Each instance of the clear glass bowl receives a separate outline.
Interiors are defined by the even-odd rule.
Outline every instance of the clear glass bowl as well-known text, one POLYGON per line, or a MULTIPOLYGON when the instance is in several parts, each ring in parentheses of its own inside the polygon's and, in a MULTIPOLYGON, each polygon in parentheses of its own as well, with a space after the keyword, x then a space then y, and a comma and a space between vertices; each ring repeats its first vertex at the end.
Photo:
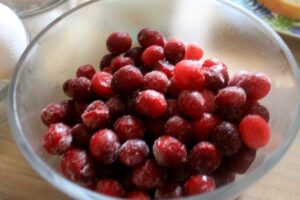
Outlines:
POLYGON ((47 103, 59 101, 65 98, 61 88, 64 80, 74 75, 78 66, 89 63, 98 67, 101 56, 107 52, 105 45, 105 39, 112 31, 128 31, 134 39, 140 29, 146 27, 152 27, 162 31, 168 38, 173 36, 181 38, 186 42, 197 41, 205 48, 205 57, 218 57, 228 65, 231 73, 241 70, 267 73, 273 81, 272 91, 263 102, 270 111, 271 117, 270 124, 272 132, 270 143, 259 152, 255 161, 245 176, 241 176, 233 183, 207 194, 190 198, 190 199, 213 200, 221 200, 232 199, 268 172, 282 157, 296 136, 299 125, 299 71, 296 63, 291 53, 281 38, 270 28, 252 14, 233 4, 229 1, 219 0, 125 0, 103 0, 101 1, 91 1, 82 5, 60 17, 43 30, 31 43, 21 58, 17 66, 9 92, 9 120, 15 139, 24 155, 36 171, 52 185, 74 199, 113 199, 85 189, 67 180, 60 174, 58 166, 59 158, 47 155, 42 146, 42 134, 45 128, 40 119, 40 111, 47 103))

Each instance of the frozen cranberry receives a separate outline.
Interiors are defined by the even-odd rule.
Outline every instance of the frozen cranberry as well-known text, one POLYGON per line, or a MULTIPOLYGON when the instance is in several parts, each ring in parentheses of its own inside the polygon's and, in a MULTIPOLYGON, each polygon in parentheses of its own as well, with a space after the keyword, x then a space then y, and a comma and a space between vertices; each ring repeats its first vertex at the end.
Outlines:
POLYGON ((165 41, 163 35, 158 31, 151 28, 144 28, 138 33, 138 37, 137 38, 139 43, 144 49, 152 45, 156 45, 164 47, 165 45, 165 41))
POLYGON ((205 100, 201 94, 197 91, 190 91, 186 90, 186 91, 181 92, 178 98, 178 106, 180 111, 186 115, 193 118, 197 118, 201 116, 206 110, 205 105, 205 100))
POLYGON ((106 72, 98 72, 93 76, 92 81, 92 88, 95 94, 100 98, 107 99, 113 96, 114 94, 111 87, 112 75, 106 72))
POLYGON ((162 72, 169 78, 173 77, 174 73, 174 65, 173 65, 166 61, 162 60, 159 61, 154 64, 154 68, 152 69, 157 70, 162 72))
POLYGON ((135 167, 132 172, 132 180, 135 186, 140 189, 154 189, 162 185, 163 185, 164 181, 165 173, 163 169, 157 165, 155 161, 151 160, 146 160, 145 162, 135 167))
POLYGON ((178 87, 183 90, 194 90, 192 89, 198 90, 203 88, 205 83, 205 78, 204 73, 202 70, 201 65, 199 62, 191 60, 182 60, 175 65, 174 74, 174 79, 178 87))
POLYGON ((96 160, 100 163, 105 164, 109 164, 113 163, 116 159, 118 155, 120 145, 119 140, 116 134, 112 131, 108 129, 104 129, 95 133, 91 138, 89 148, 91 153, 96 160))
POLYGON ((203 63, 202 66, 206 68, 207 68, 217 65, 221 64, 223 63, 219 60, 215 58, 208 58, 210 59, 206 59, 203 63))
POLYGON ((60 163, 60 167, 62 172, 64 176, 73 181, 81 183, 85 183, 90 181, 94 179, 95 177, 95 167, 93 162, 89 154, 84 150, 79 149, 75 149, 73 148, 64 153, 62 159, 60 163))
POLYGON ((116 134, 117 134, 121 141, 126 141, 130 139, 142 139, 144 136, 144 126, 142 122, 142 121, 137 118, 130 115, 126 115, 121 117, 116 120, 113 127, 116 134))
POLYGON ((82 147, 84 148, 89 146, 89 142, 92 135, 89 129, 83 124, 77 124, 71 128, 71 134, 73 138, 73 144, 75 144, 77 146, 82 147))
POLYGON ((234 123, 239 123, 242 118, 243 118, 243 112, 241 108, 233 107, 220 107, 217 109, 217 113, 221 119, 222 118, 224 121, 228 121, 234 123))
POLYGON ((163 73, 159 71, 152 71, 148 73, 144 76, 144 89, 150 89, 155 90, 161 93, 165 93, 168 87, 169 83, 169 81, 166 75, 163 73))
POLYGON ((205 85, 206 88, 213 91, 217 91, 227 86, 228 81, 229 77, 227 69, 228 68, 224 65, 220 64, 209 67, 203 67, 203 69, 205 77, 206 82, 205 85))
POLYGON ((105 103, 99 100, 92 102, 85 110, 81 116, 83 122, 88 128, 93 129, 97 129, 105 127, 109 119, 109 111, 105 103))
POLYGON ((107 54, 103 56, 100 62, 100 70, 104 70, 103 69, 110 66, 111 62, 111 60, 117 55, 115 54, 107 54))
POLYGON ((111 117, 116 117, 124 114, 125 112, 125 108, 126 110, 124 102, 118 97, 114 96, 115 97, 111 97, 106 103, 107 108, 108 106, 109 113, 111 117))
POLYGON ((80 66, 77 70, 76 75, 78 77, 85 77, 89 79, 93 79, 92 78, 96 72, 95 68, 91 65, 84 65, 80 66))
POLYGON ((186 164, 188 159, 188 155, 187 151, 185 147, 181 142, 174 138, 170 136, 161 136, 154 142, 153 149, 153 153, 156 160, 159 165, 166 167, 173 168, 177 168, 182 166, 186 164))
POLYGON ((192 131, 191 131, 193 136, 198 142, 208 140, 209 138, 210 133, 218 126, 219 122, 219 120, 217 116, 213 114, 208 113, 204 113, 200 118, 192 122, 191 125, 192 131))
POLYGON ((151 199, 150 195, 146 192, 145 191, 135 190, 137 191, 132 191, 127 193, 124 197, 125 199, 130 200, 151 200, 151 199))
POLYGON ((114 57, 111 61, 111 65, 110 66, 112 67, 112 71, 114 72, 127 65, 134 65, 134 63, 132 59, 128 57, 120 56, 116 56, 118 57, 114 57))
POLYGON ((68 150, 71 146, 72 140, 71 129, 67 126, 62 123, 57 123, 49 126, 49 127, 45 132, 43 136, 43 145, 47 152, 54 155, 59 155, 63 153, 68 150))
POLYGON ((130 167, 135 166, 145 161, 149 153, 149 149, 147 145, 144 140, 134 139, 130 139, 132 140, 127 140, 121 147, 119 153, 119 158, 122 163, 130 167))
POLYGON ((67 115, 67 110, 66 106, 65 106, 61 103, 52 103, 46 106, 46 107, 42 109, 41 114, 41 118, 45 125, 49 126, 52 124, 66 121, 67 115))
POLYGON ((193 42, 194 43, 190 43, 186 46, 185 59, 187 59, 200 60, 203 56, 203 50, 201 46, 197 43, 193 42))
POLYGON ((123 188, 119 182, 115 180, 111 179, 101 179, 97 184, 95 191, 99 193, 114 197, 121 197, 123 196, 125 192, 123 188))
POLYGON ((184 58, 185 54, 185 46, 183 42, 179 39, 175 38, 171 38, 166 44, 164 50, 164 54, 167 60, 171 62, 173 64, 175 64, 184 58))
POLYGON ((257 103, 251 104, 251 106, 246 110, 246 114, 255 114, 260 116, 265 119, 266 122, 269 122, 270 117, 268 109, 263 105, 259 104, 261 103, 255 102, 257 103))
POLYGON ((184 185, 184 193, 186 196, 190 196, 194 195, 201 194, 213 191, 215 188, 215 183, 212 177, 204 175, 198 175, 196 176, 192 176, 184 185))
POLYGON ((165 135, 169 135, 174 137, 185 144, 187 144, 189 143, 191 139, 191 135, 190 134, 191 128, 189 122, 184 119, 181 117, 176 115, 168 119, 166 123, 165 124, 164 131, 165 135))
POLYGON ((212 178, 213 176, 217 188, 221 187, 222 186, 226 185, 234 181, 235 179, 235 173, 228 169, 228 167, 222 165, 212 174, 212 178))
POLYGON ((239 107, 243 106, 246 101, 246 94, 244 90, 242 88, 234 86, 230 86, 232 87, 227 87, 218 91, 218 93, 215 99, 216 104, 221 107, 239 107))
POLYGON ((108 74, 113 74, 113 72, 112 67, 108 66, 110 67, 106 67, 101 70, 103 72, 110 73, 108 74))
POLYGON ((200 91, 202 92, 201 93, 203 97, 205 100, 205 111, 208 112, 213 113, 216 109, 215 98, 215 94, 212 92, 208 90, 204 89, 200 91))
POLYGON ((127 65, 118 70, 113 76, 112 82, 111 85, 114 92, 118 94, 124 95, 126 94, 127 95, 142 87, 143 83, 143 76, 140 70, 137 68, 131 65, 127 65))
POLYGON ((173 99, 169 99, 165 100, 167 101, 167 110, 164 116, 167 119, 174 116, 179 114, 179 110, 177 100, 173 99))
POLYGON ((136 100, 135 106, 137 110, 139 113, 149 117, 156 118, 163 116, 167 109, 167 103, 164 96, 160 93, 156 91, 152 90, 144 90, 146 91, 139 92, 137 97, 136 100))
POLYGON ((78 77, 80 78, 69 79, 64 86, 64 90, 66 94, 70 97, 75 99, 76 100, 82 101, 89 100, 92 96, 93 94, 91 84, 92 86, 91 81, 85 77, 78 77))
POLYGON ((212 144, 208 142, 201 142, 196 145, 195 145, 191 151, 190 156, 189 163, 192 170, 193 171, 197 173, 204 174, 210 174, 216 170, 219 166, 221 161, 221 154, 216 147, 212 144))
POLYGON ((175 81, 173 77, 170 79, 170 83, 169 86, 167 90, 167 96, 171 98, 177 98, 179 95, 181 91, 181 89, 179 89, 179 87, 177 83, 175 83, 175 81))
POLYGON ((234 125, 228 122, 223 122, 217 126, 211 134, 210 137, 211 142, 216 145, 216 147, 224 153, 224 155, 228 155, 229 156, 233 155, 237 153, 241 147, 241 142, 238 131, 234 125))
POLYGON ((161 136, 162 134, 163 136, 164 130, 164 126, 165 122, 163 120, 159 119, 147 119, 145 123, 146 129, 146 131, 152 140, 154 140, 161 136))
POLYGON ((125 54, 125 55, 123 56, 131 58, 134 62, 134 63, 136 66, 140 66, 142 63, 141 56, 143 52, 143 49, 140 47, 136 47, 129 49, 125 54))
POLYGON ((145 49, 143 53, 142 54, 142 60, 145 66, 150 67, 152 68, 155 63, 159 61, 164 59, 164 52, 162 47, 157 45, 152 45, 145 49))
POLYGON ((156 189, 155 193, 154 198, 158 200, 168 199, 172 199, 181 198, 183 195, 182 187, 178 184, 174 183, 168 183, 156 189))
POLYGON ((239 130, 242 141, 249 147, 253 149, 257 149, 261 148, 267 144, 270 138, 270 129, 267 123, 263 118, 258 115, 247 115, 247 116, 243 118, 239 125, 239 130))
POLYGON ((110 52, 118 54, 126 52, 129 48, 130 49, 132 41, 130 36, 128 33, 124 32, 113 32, 107 39, 106 44, 107 48, 110 52))

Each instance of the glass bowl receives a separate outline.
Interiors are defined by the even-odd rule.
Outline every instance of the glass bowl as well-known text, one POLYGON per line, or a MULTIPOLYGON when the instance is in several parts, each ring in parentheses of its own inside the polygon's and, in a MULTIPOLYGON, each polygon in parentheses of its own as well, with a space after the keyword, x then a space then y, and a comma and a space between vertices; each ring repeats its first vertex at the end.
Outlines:
POLYGON ((161 31, 169 38, 174 36, 181 38, 186 42, 197 41, 205 48, 205 57, 217 57, 226 63, 229 67, 231 74, 240 70, 266 73, 271 77, 273 84, 271 92, 263 102, 270 110, 271 118, 270 123, 272 134, 269 144, 259 151, 256 159, 245 176, 241 176, 234 182, 205 195, 195 196, 188 199, 215 200, 224 200, 234 198, 268 172, 282 157, 296 136, 299 125, 299 72, 295 60, 283 40, 268 26, 252 14, 228 1, 222 0, 138 0, 102 0, 100 1, 91 1, 81 5, 60 17, 43 30, 30 44, 19 61, 9 90, 9 121, 16 141, 24 155, 36 171, 45 179, 55 187, 74 199, 114 199, 83 188, 65 179, 59 172, 59 158, 47 155, 42 146, 42 134, 46 127, 42 123, 40 119, 40 110, 50 102, 56 102, 65 98, 61 88, 63 83, 68 77, 73 77, 78 66, 88 63, 98 67, 101 56, 107 53, 105 42, 108 35, 114 31, 127 31, 135 39, 139 30, 145 27, 152 27, 161 31))

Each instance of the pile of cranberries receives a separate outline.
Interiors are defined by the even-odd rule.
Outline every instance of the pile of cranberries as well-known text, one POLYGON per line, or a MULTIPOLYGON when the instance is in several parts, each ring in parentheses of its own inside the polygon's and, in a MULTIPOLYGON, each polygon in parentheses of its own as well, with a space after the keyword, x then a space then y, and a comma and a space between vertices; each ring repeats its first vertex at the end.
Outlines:
POLYGON ((261 148, 267 144, 270 136, 269 119, 269 111, 258 102, 268 94, 271 88, 270 78, 264 74, 241 71, 229 77, 227 66, 217 59, 200 60, 203 56, 203 51, 200 45, 196 43, 187 44, 176 38, 166 40, 160 32, 150 28, 140 30, 137 39, 140 46, 131 48, 132 40, 128 33, 122 32, 113 32, 105 42, 110 53, 102 57, 98 73, 92 65, 79 66, 75 78, 68 79, 63 85, 63 91, 71 99, 47 105, 41 112, 42 121, 49 127, 44 133, 43 142, 44 147, 51 155, 62 155, 60 166, 62 174, 72 181, 102 194, 129 199, 168 199, 200 194, 212 191, 216 188, 234 181, 235 175, 245 173, 255 158, 257 149, 261 148))

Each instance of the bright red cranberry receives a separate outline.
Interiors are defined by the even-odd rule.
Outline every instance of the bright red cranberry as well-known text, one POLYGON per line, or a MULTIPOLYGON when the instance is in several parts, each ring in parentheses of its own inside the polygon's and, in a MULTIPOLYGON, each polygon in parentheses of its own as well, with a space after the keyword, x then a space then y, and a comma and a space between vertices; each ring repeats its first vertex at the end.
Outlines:
POLYGON ((165 93, 169 85, 169 80, 166 75, 162 72, 158 71, 152 71, 148 73, 144 76, 144 89, 150 89, 155 90, 161 93, 165 93))
POLYGON ((193 171, 200 174, 210 174, 216 170, 219 166, 221 162, 221 154, 216 147, 212 144, 208 142, 201 142, 196 145, 195 145, 191 151, 190 156, 189 163, 192 170, 193 171))
POLYGON ((234 86, 230 86, 223 89, 219 90, 217 96, 216 94, 215 102, 218 106, 223 107, 239 107, 243 106, 246 101, 246 94, 244 90, 242 88, 234 86))
POLYGON ((184 58, 185 54, 185 46, 183 42, 179 39, 175 38, 171 38, 173 39, 168 40, 165 46, 164 50, 164 54, 167 60, 171 62, 173 64, 175 64, 184 58))
POLYGON ((174 183, 168 183, 156 189, 155 192, 154 198, 158 200, 169 199, 174 199, 181 198, 183 195, 182 187, 178 184, 174 183))
POLYGON ((110 66, 112 67, 112 71, 114 72, 127 65, 134 65, 134 63, 132 59, 128 57, 125 57, 120 55, 120 56, 115 57, 111 60, 111 64, 110 66))
POLYGON ((57 123, 49 126, 49 128, 44 132, 43 139, 43 145, 47 152, 53 155, 59 155, 63 153, 68 150, 71 146, 72 140, 71 129, 67 126, 62 123, 57 123))
POLYGON ((203 88, 205 83, 205 77, 200 63, 196 61, 190 60, 182 60, 175 65, 174 74, 174 79, 178 87, 183 90, 198 90, 203 88))
POLYGON ((76 75, 78 77, 85 77, 91 80, 94 75, 96 72, 95 68, 91 65, 84 65, 80 66, 77 70, 76 75))
POLYGON ((243 117, 243 112, 241 108, 233 107, 219 107, 217 110, 217 115, 218 113, 219 117, 225 121, 228 121, 234 123, 239 123, 240 121, 243 117))
POLYGON ((158 31, 151 28, 144 28, 138 33, 138 37, 137 38, 139 43, 144 49, 152 45, 156 45, 164 47, 165 45, 165 41, 163 35, 158 31))
POLYGON ((50 103, 52 104, 48 104, 45 108, 42 109, 41 114, 41 118, 45 125, 49 126, 52 124, 66 121, 67 115, 67 110, 66 106, 63 105, 63 103, 50 103))
POLYGON ((156 118, 163 116, 167 109, 167 103, 164 96, 160 93, 156 91, 152 90, 144 90, 146 91, 139 92, 137 97, 136 100, 135 106, 137 110, 139 113, 149 117, 156 118))
POLYGON ((117 55, 115 54, 107 54, 103 56, 100 62, 100 67, 99 65, 100 70, 104 70, 103 69, 110 66, 111 62, 111 60, 117 55))
POLYGON ((268 109, 263 105, 258 102, 253 103, 255 104, 251 104, 251 105, 246 111, 246 115, 249 114, 255 114, 260 116, 265 119, 266 122, 269 122, 270 116, 268 109))
POLYGON ((170 79, 170 83, 166 93, 169 98, 177 98, 182 90, 178 88, 180 87, 177 85, 179 84, 175 83, 175 79, 173 77, 170 79))
POLYGON ((105 103, 99 100, 92 102, 85 110, 81 116, 83 123, 89 128, 94 130, 95 129, 99 129, 105 127, 109 119, 109 112, 108 108, 105 103))
POLYGON ((76 100, 82 101, 89 100, 92 96, 93 95, 92 86, 91 80, 90 80, 85 77, 78 77, 80 78, 69 79, 64 85, 64 90, 66 94, 70 97, 75 99, 76 100))
POLYGON ((147 145, 144 140, 136 139, 130 139, 132 140, 127 140, 121 147, 119 153, 119 158, 121 162, 122 163, 126 165, 131 167, 140 164, 145 161, 149 153, 149 149, 147 145))
POLYGON ((111 117, 117 117, 123 115, 125 112, 125 108, 126 110, 124 102, 118 97, 117 96, 113 96, 115 97, 111 97, 106 103, 107 108, 108 106, 109 113, 111 117))
POLYGON ((194 138, 199 142, 208 140, 211 132, 218 126, 219 122, 219 120, 217 116, 213 114, 208 113, 204 113, 200 118, 192 122, 191 125, 192 131, 191 131, 194 138))
POLYGON ((141 56, 143 52, 143 49, 140 47, 136 47, 129 49, 125 54, 125 55, 123 56, 131 58, 134 62, 135 66, 140 66, 142 63, 141 56))
POLYGON ((64 153, 62 159, 60 163, 60 167, 62 172, 64 176, 73 181, 80 183, 85 183, 90 181, 94 179, 95 177, 95 167, 93 162, 89 154, 84 150, 79 149, 75 149, 73 148, 64 153))
POLYGON ((126 141, 130 139, 142 139, 144 136, 144 126, 141 120, 137 118, 130 115, 126 115, 121 117, 116 120, 113 127, 116 134, 117 134, 121 141, 126 141))
POLYGON ((127 193, 124 197, 125 199, 130 200, 151 200, 151 199, 150 195, 146 192, 145 191, 135 190, 137 191, 132 191, 127 193))
POLYGON ((155 64, 153 69, 156 70, 163 72, 168 78, 172 78, 174 74, 174 65, 173 65, 166 61, 162 60, 161 60, 156 63, 155 64))
POLYGON ((257 149, 261 148, 267 144, 270 138, 270 129, 267 123, 263 118, 258 115, 247 115, 247 116, 243 118, 239 125, 239 130, 242 141, 249 147, 253 149, 257 149))
POLYGON ((222 123, 218 125, 210 135, 210 139, 212 143, 216 145, 216 147, 224 153, 224 155, 230 156, 236 154, 239 150, 241 147, 241 142, 238 131, 234 125, 228 122, 222 122, 222 123))
POLYGON ((178 139, 180 141, 185 144, 187 144, 189 143, 191 139, 191 135, 190 134, 191 128, 189 122, 184 119, 181 117, 176 115, 168 119, 165 125, 164 131, 165 135, 169 135, 174 137, 178 139))
POLYGON ((185 59, 200 60, 203 56, 203 50, 201 46, 197 43, 194 42, 192 43, 187 44, 186 49, 185 55, 185 59))
POLYGON ((108 74, 113 74, 113 72, 112 67, 108 66, 110 67, 106 67, 101 70, 103 72, 110 73, 108 74))
POLYGON ((95 94, 100 98, 107 99, 113 96, 114 95, 113 91, 111 87, 112 75, 106 72, 101 72, 103 71, 99 72, 98 72, 93 76, 92 81, 92 88, 95 94))
POLYGON ((145 66, 152 68, 155 63, 159 61, 164 59, 164 51, 162 47, 157 45, 152 45, 145 49, 143 53, 142 54, 142 60, 145 66))
POLYGON ((178 104, 177 100, 173 99, 169 99, 165 100, 167 101, 167 110, 164 116, 167 120, 168 119, 176 115, 179 115, 179 111, 178 104))
POLYGON ((196 176, 192 176, 184 185, 184 194, 187 196, 197 195, 213 191, 215 188, 215 183, 212 177, 204 175, 198 175, 196 176))
POLYGON ((212 113, 216 110, 215 98, 215 94, 212 92, 208 90, 204 89, 200 91, 202 92, 201 93, 203 97, 205 100, 205 106, 203 106, 207 109, 204 111, 212 113))
POLYGON ((180 111, 186 115, 193 118, 197 118, 201 116, 206 110, 205 105, 205 100, 203 96, 197 91, 192 91, 186 90, 182 92, 181 92, 178 98, 178 106, 180 111))
POLYGON ((164 131, 164 126, 165 122, 163 120, 159 119, 150 119, 152 118, 145 120, 146 131, 148 135, 153 141, 155 140, 162 135, 163 135, 164 131))
POLYGON ((83 124, 77 124, 71 128, 71 134, 73 138, 73 144, 77 146, 82 147, 84 148, 89 146, 89 143, 92 135, 89 129, 83 124))
POLYGON ((121 197, 123 196, 125 192, 122 186, 118 181, 111 179, 101 179, 97 184, 95 191, 99 193, 114 197, 121 197))
POLYGON ((143 76, 140 70, 137 68, 131 65, 128 65, 123 67, 116 72, 114 73, 111 85, 113 90, 116 94, 125 95, 131 94, 132 93, 141 87, 142 87, 143 83, 143 76))
POLYGON ((145 162, 135 167, 132 172, 132 180, 135 186, 139 189, 154 189, 162 185, 163 185, 164 181, 165 173, 163 169, 164 168, 159 167, 154 160, 146 160, 145 162))
POLYGON ((212 91, 217 91, 227 86, 228 81, 229 77, 228 73, 227 68, 225 65, 219 64, 218 65, 214 65, 209 67, 203 67, 203 69, 205 77, 206 82, 205 85, 206 88, 212 91))
POLYGON ((162 136, 155 140, 153 147, 153 153, 156 160, 159 165, 170 168, 177 168, 182 166, 186 164, 188 159, 188 154, 184 144, 183 144, 175 138, 174 138, 170 136, 162 136))
POLYGON ((130 36, 128 33, 124 32, 113 32, 107 39, 106 44, 107 48, 110 52, 118 54, 126 52, 129 48, 130 49, 132 41, 130 36))
POLYGON ((215 58, 208 58, 210 59, 206 59, 203 63, 202 66, 206 68, 208 68, 216 65, 223 64, 221 61, 215 58))
POLYGON ((228 169, 228 167, 223 164, 221 164, 221 166, 212 174, 212 178, 213 176, 217 188, 221 187, 230 183, 234 181, 235 179, 235 173, 228 169))

